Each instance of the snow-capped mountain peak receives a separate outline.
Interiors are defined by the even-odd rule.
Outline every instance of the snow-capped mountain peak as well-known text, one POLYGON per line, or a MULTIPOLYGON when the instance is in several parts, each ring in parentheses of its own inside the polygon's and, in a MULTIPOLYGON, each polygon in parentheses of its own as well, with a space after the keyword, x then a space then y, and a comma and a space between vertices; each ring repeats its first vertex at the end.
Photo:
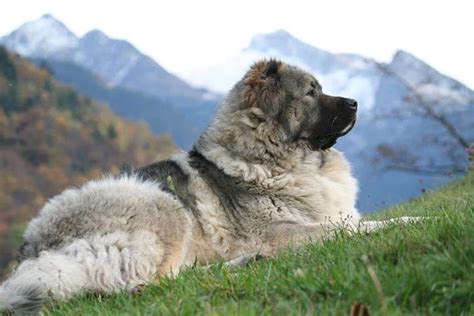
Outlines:
POLYGON ((319 74, 327 70, 327 66, 336 62, 335 57, 328 52, 311 46, 296 38, 286 31, 282 30, 277 30, 277 31, 265 34, 258 34, 253 37, 248 47, 244 49, 243 53, 259 52, 271 57, 283 58, 288 62, 293 63, 303 68, 310 70, 315 70, 312 68, 317 68, 319 74), (317 67, 313 67, 316 62, 317 67))
POLYGON ((415 87, 421 84, 425 83, 430 80, 428 78, 438 76, 441 74, 424 62, 413 55, 407 52, 402 50, 398 50, 394 55, 389 65, 388 65, 390 69, 406 80, 415 87))
POLYGON ((103 45, 107 43, 110 39, 106 34, 101 31, 97 29, 95 29, 88 32, 84 35, 82 39, 83 41, 87 40, 96 42, 98 46, 99 45, 103 45))
POLYGON ((73 33, 61 22, 49 14, 45 14, 40 18, 36 20, 28 22, 24 24, 10 34, 1 39, 0 42, 10 49, 14 50, 21 55, 31 57, 46 57, 68 49, 76 47, 78 43, 78 37, 73 33))
POLYGON ((299 49, 306 44, 291 35, 291 34, 284 30, 278 30, 273 32, 264 34, 258 34, 253 37, 249 46, 245 49, 248 50, 266 51, 269 50, 283 50, 287 53, 293 54, 297 54, 299 49))
POLYGON ((399 49, 394 55, 393 59, 388 66, 389 69, 402 78, 411 86, 417 90, 427 101, 436 102, 442 99, 445 104, 451 103, 460 105, 463 104, 470 104, 474 103, 474 93, 469 89, 457 81, 440 73, 429 65, 410 53, 399 49))
POLYGON ((120 85, 124 79, 140 60, 144 57, 136 48, 126 41, 113 39, 109 37, 101 31, 95 29, 87 33, 80 39, 78 47, 73 57, 75 62, 95 71, 102 77, 107 79, 112 86, 120 85))
POLYGON ((287 44, 291 42, 297 40, 286 31, 284 30, 278 30, 272 33, 264 34, 258 34, 253 37, 248 48, 253 49, 261 50, 273 45, 280 44, 287 44))

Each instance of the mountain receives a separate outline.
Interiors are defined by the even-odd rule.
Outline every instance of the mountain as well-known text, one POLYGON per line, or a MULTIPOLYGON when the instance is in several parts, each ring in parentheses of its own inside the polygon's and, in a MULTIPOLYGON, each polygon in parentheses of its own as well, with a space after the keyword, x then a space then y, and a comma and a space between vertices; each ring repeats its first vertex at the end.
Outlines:
POLYGON ((213 94, 209 91, 192 87, 184 81, 168 72, 152 59, 139 51, 129 42, 122 40, 112 39, 98 29, 89 32, 80 38, 75 35, 61 22, 47 13, 37 20, 28 22, 22 25, 17 29, 0 40, 3 45, 23 56, 46 59, 52 59, 73 62, 95 73, 112 86, 121 86, 156 96, 162 99, 187 98, 192 102, 188 104, 179 104, 185 107, 193 107, 210 100, 217 100, 219 96, 213 94))
POLYGON ((429 102, 435 102, 440 99, 445 103, 449 103, 453 105, 472 104, 474 99, 474 92, 457 81, 442 74, 427 64, 407 52, 398 50, 388 66, 390 70, 405 80, 410 85, 416 88, 419 93, 429 102))
POLYGON ((176 144, 183 148, 190 148, 201 131, 197 124, 187 119, 183 109, 177 108, 173 105, 158 98, 125 88, 118 86, 111 86, 106 83, 88 70, 74 63, 56 60, 32 59, 35 63, 49 69, 56 80, 71 86, 76 90, 100 102, 108 104, 111 110, 122 117, 139 121, 146 121, 154 133, 159 134, 165 133, 171 135, 176 144))
POLYGON ((165 100, 172 101, 177 105, 188 108, 201 106, 207 102, 218 99, 217 95, 203 89, 199 89, 192 87, 181 79, 173 75, 167 71, 151 58, 143 54, 127 41, 111 39, 105 34, 98 30, 94 30, 84 35, 78 42, 70 58, 66 58, 59 53, 55 54, 62 59, 72 61, 94 72, 113 86, 120 86, 161 98, 165 100))
POLYGON ((36 21, 26 23, 8 35, 0 39, 3 45, 23 56, 37 57, 48 56, 77 47, 79 40, 63 23, 55 19, 50 15, 46 14, 36 21))
POLYGON ((126 165, 130 164, 134 166, 144 165, 155 160, 168 157, 177 150, 169 136, 154 136, 145 124, 130 122, 118 117, 105 107, 96 103, 54 80, 46 68, 40 68, 12 53, 0 46, 0 249, 0 269, 13 257, 24 223, 37 213, 46 200, 66 188, 100 176, 106 172, 117 173, 126 165))
MULTIPOLYGON (((190 124, 191 129, 198 131, 197 135, 207 126, 221 96, 205 89, 194 87, 169 72, 148 56, 142 53, 127 41, 109 38, 106 34, 98 30, 90 31, 81 38, 72 33, 64 24, 50 15, 45 15, 37 20, 27 22, 11 33, 1 38, 0 43, 23 56, 37 60, 41 59, 53 65, 60 63, 74 64, 90 72, 101 80, 105 87, 124 89, 144 95, 150 98, 156 99, 155 103, 167 104, 170 109, 171 117, 161 111, 163 121, 173 122, 173 113, 179 112, 190 124)), ((120 105, 110 104, 112 109, 119 107, 127 106, 131 109, 127 113, 139 113, 143 114, 138 118, 146 121, 152 126, 157 126, 151 119, 157 116, 151 111, 133 110, 137 103, 131 102, 127 105, 120 105)), ((183 147, 188 148, 198 136, 192 137, 183 142, 177 135, 170 131, 183 147)), ((74 76, 69 76, 70 82, 82 87, 85 84, 74 81, 74 76)), ((137 115, 125 117, 136 119, 137 115)), ((87 94, 90 92, 82 89, 82 92, 87 94)), ((70 66, 68 72, 73 71, 70 66)))
POLYGON ((425 190, 445 183, 454 175, 460 173, 468 165, 464 148, 467 143, 474 142, 474 92, 459 82, 440 73, 430 66, 408 52, 398 51, 387 65, 356 54, 335 54, 306 44, 285 31, 280 31, 255 36, 248 47, 225 62, 202 70, 189 73, 185 78, 194 85, 201 86, 223 93, 229 90, 255 60, 273 57, 298 66, 314 74, 321 83, 326 93, 354 98, 359 102, 359 118, 355 128, 349 135, 341 139, 336 146, 344 151, 353 165, 355 173, 360 182, 359 208, 363 211, 370 211, 414 197, 425 190))

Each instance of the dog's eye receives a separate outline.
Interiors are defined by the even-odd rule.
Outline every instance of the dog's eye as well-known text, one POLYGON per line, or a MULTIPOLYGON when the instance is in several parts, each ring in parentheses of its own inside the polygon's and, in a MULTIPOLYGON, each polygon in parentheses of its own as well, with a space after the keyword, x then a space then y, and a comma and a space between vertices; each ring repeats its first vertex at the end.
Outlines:
POLYGON ((312 89, 308 92, 307 93, 308 96, 315 96, 316 94, 316 89, 314 88, 312 89))

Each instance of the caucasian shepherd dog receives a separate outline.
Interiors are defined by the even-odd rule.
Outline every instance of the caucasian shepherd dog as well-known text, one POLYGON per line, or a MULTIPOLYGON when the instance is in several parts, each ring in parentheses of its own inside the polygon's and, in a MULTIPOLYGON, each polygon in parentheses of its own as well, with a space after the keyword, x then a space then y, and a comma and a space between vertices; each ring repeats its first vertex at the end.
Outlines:
POLYGON ((79 188, 69 189, 49 201, 29 224, 24 235, 24 244, 20 250, 18 267, 0 287, 0 311, 21 313, 38 311, 46 299, 64 299, 80 293, 110 293, 133 289, 161 276, 174 274, 195 263, 206 265, 225 260, 230 264, 242 264, 255 255, 272 256, 278 249, 324 238, 337 229, 370 230, 383 226, 386 222, 361 222, 356 206, 357 183, 343 154, 332 148, 338 138, 348 133, 356 122, 357 102, 353 99, 325 95, 318 80, 305 71, 275 60, 264 60, 256 63, 234 87, 223 102, 214 120, 189 153, 134 170, 130 174, 89 182, 79 188))

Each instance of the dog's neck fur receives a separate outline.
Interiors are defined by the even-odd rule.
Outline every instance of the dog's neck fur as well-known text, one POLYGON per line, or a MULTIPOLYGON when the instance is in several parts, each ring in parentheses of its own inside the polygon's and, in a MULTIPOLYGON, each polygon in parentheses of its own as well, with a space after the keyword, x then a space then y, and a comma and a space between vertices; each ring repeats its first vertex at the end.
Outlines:
POLYGON ((214 144, 208 146, 208 142, 201 140, 194 148, 208 160, 213 163, 226 174, 230 176, 240 178, 247 182, 250 182, 259 185, 269 186, 269 181, 274 178, 281 177, 292 172, 297 169, 302 165, 306 164, 310 164, 317 168, 321 167, 325 160, 323 151, 310 152, 302 150, 289 151, 287 157, 269 163, 265 163, 257 161, 253 162, 249 161, 244 157, 237 156, 234 152, 226 146, 214 144))
POLYGON ((301 164, 307 163, 308 159, 317 166, 322 164, 324 151, 313 151, 303 144, 292 143, 287 145, 280 140, 282 136, 275 132, 275 128, 269 125, 273 124, 263 120, 264 114, 257 108, 251 108, 237 111, 228 105, 222 107, 214 121, 209 128, 200 138, 194 148, 206 158, 213 163, 229 176, 242 178, 244 181, 256 183, 290 172, 301 164), (219 119, 219 116, 225 116, 227 120, 219 119))

